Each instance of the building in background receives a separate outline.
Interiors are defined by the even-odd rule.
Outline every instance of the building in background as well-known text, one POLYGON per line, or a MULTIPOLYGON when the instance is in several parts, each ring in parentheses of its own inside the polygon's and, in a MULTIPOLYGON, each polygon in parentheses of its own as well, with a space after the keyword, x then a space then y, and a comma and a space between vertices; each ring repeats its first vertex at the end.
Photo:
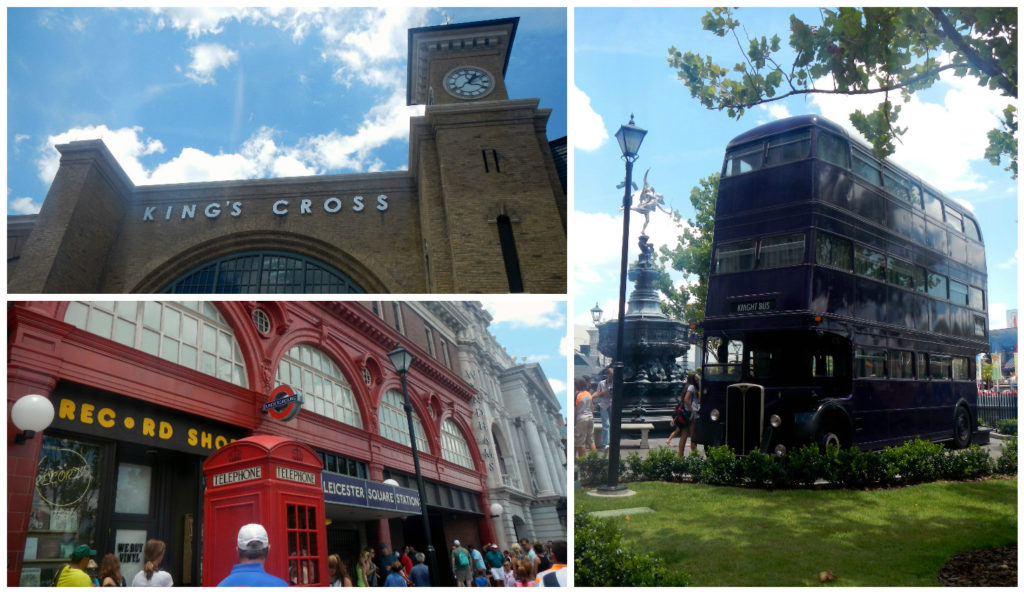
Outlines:
MULTIPOLYGON (((101 553, 126 552, 121 569, 130 576, 142 566, 135 552, 150 537, 169 544, 164 564, 178 585, 199 585, 201 576, 203 504, 202 460, 230 441, 254 434, 281 436, 311 446, 322 458, 328 549, 352 565, 360 549, 383 543, 427 548, 418 506, 397 506, 393 500, 419 501, 400 379, 386 355, 400 344, 414 355, 407 377, 434 546, 442 563, 451 540, 480 543, 508 540, 491 519, 492 503, 499 502, 535 532, 528 537, 554 534, 548 523, 565 494, 564 450, 547 453, 548 437, 557 431, 557 407, 543 374, 533 365, 514 365, 507 356, 484 368, 477 362, 500 349, 487 331, 487 316, 478 304, 453 302, 160 302, 156 301, 66 302, 12 302, 8 309, 8 418, 15 402, 34 393, 51 401, 57 413, 48 428, 22 441, 18 429, 8 422, 8 585, 47 585, 77 544, 87 543, 101 553), (520 486, 507 490, 489 446, 479 438, 479 424, 500 429, 506 462, 520 486), (304 402, 289 418, 277 419, 263 408, 284 384, 303 394, 304 402), (394 490, 395 500, 352 499, 352 493, 394 490)), ((450 580, 450 572, 440 571, 442 586, 450 580)))
POLYGON ((465 380, 473 386, 477 393, 473 401, 473 429, 486 469, 490 502, 500 505, 491 514, 502 550, 524 538, 534 542, 565 540, 567 532, 567 456, 563 408, 538 364, 515 360, 487 331, 492 316, 476 303, 459 303, 466 323, 459 335, 459 355, 465 380))

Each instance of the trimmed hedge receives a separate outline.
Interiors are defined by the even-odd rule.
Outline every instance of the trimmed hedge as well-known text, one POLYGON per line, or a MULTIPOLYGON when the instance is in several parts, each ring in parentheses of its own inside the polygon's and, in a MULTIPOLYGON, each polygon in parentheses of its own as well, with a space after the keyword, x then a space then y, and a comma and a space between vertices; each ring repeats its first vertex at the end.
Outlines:
POLYGON ((580 587, 619 587, 687 586, 689 581, 688 574, 667 569, 663 561, 646 553, 624 548, 621 543, 622 533, 611 521, 593 517, 584 511, 576 511, 574 522, 575 529, 574 546, 574 585, 580 587))
MULTIPOLYGON (((940 480, 969 480, 994 475, 1017 474, 1017 439, 1013 438, 1005 443, 1001 457, 993 462, 988 452, 975 445, 963 450, 949 450, 940 445, 916 439, 899 446, 877 451, 862 451, 856 448, 829 448, 824 454, 815 446, 807 445, 778 458, 758 451, 738 457, 728 446, 707 448, 704 456, 691 454, 687 457, 679 457, 673 449, 661 448, 650 451, 646 458, 641 458, 638 453, 631 453, 620 466, 620 481, 657 481, 678 482, 689 481, 709 484, 771 489, 825 487, 859 489, 901 486, 940 480)), ((576 462, 581 485, 597 485, 606 482, 608 459, 597 452, 591 452, 576 462)))
POLYGON ((997 419, 994 424, 996 431, 1005 435, 1017 435, 1017 419, 997 419))

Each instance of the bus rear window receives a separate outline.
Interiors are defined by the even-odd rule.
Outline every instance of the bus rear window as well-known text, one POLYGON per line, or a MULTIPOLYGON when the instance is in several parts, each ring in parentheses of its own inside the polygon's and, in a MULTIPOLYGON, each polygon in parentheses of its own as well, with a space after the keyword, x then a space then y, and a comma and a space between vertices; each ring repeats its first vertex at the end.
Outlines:
POLYGON ((727 177, 749 172, 760 168, 763 161, 763 146, 759 143, 758 145, 745 147, 728 152, 726 158, 725 176, 727 177))
POLYGON ((755 242, 751 240, 718 246, 716 254, 715 270, 719 273, 724 273, 748 271, 753 269, 755 260, 755 242))
POLYGON ((776 165, 810 157, 810 129, 787 133, 768 140, 768 146, 766 160, 766 165, 776 165))

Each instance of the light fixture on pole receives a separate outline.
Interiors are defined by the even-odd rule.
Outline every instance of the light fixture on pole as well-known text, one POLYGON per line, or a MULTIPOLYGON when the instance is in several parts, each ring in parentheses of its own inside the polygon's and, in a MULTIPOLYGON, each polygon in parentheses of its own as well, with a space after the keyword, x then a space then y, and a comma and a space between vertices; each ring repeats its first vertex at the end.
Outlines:
POLYGON ((596 326, 600 322, 603 314, 603 311, 596 302, 595 305, 590 311, 592 316, 592 320, 596 326))
POLYGON ((15 443, 22 444, 34 437, 36 433, 44 431, 52 423, 55 412, 52 402, 44 396, 36 394, 30 394, 22 397, 13 405, 10 414, 12 422, 20 432, 15 435, 15 443))
POLYGON ((413 411, 408 394, 407 381, 407 375, 413 360, 412 354, 400 345, 395 349, 387 354, 396 370, 400 375, 404 405, 407 418, 411 448, 418 488, 421 512, 429 561, 431 585, 435 587, 439 585, 438 579, 440 568, 437 563, 436 553, 433 545, 427 508, 426 492, 420 466, 413 419, 413 411))
POLYGON ((624 369, 623 358, 624 324, 628 259, 628 235, 632 196, 632 166, 638 155, 638 151, 647 131, 635 126, 632 113, 629 123, 621 126, 616 135, 626 167, 623 202, 623 223, 618 310, 618 319, 616 331, 616 347, 613 368, 614 372, 610 424, 610 441, 607 485, 598 488, 599 491, 618 491, 625 488, 617 483, 620 457, 621 409, 623 398, 623 381, 624 369))

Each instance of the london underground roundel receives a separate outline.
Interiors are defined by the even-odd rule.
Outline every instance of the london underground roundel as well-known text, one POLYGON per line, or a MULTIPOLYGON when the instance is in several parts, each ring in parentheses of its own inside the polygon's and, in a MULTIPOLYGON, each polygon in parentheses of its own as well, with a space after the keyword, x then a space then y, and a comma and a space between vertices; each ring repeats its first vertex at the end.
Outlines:
POLYGON ((299 414, 303 400, 301 393, 297 393, 289 385, 281 385, 272 390, 268 396, 268 400, 263 406, 263 410, 273 418, 280 421, 288 421, 293 419, 299 414))

